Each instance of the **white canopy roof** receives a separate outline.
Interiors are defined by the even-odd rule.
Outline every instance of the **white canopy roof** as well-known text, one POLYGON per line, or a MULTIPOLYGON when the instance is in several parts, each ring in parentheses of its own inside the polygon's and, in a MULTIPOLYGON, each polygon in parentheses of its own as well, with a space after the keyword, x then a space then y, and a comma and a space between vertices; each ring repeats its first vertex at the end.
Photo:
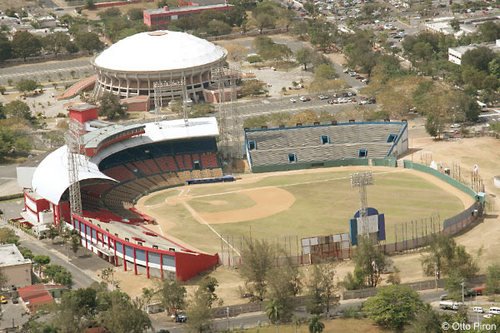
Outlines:
MULTIPOLYGON (((169 140, 193 138, 200 137, 215 136, 219 135, 217 122, 215 117, 198 118, 189 119, 187 126, 183 119, 176 120, 147 123, 143 135, 113 144, 100 152, 86 163, 84 155, 77 155, 80 161, 79 174, 78 178, 80 181, 88 179, 102 179, 116 181, 102 173, 98 167, 100 161, 106 157, 125 149, 150 143, 159 142, 169 140)), ((63 194, 70 184, 68 174, 68 165, 67 146, 62 146, 43 159, 34 172, 32 182, 32 190, 44 198, 55 204, 58 204, 63 194)))
POLYGON ((226 50, 208 41, 186 33, 162 30, 164 31, 159 31, 139 33, 123 39, 112 45, 95 58, 94 62, 96 66, 116 71, 149 72, 164 71, 195 67, 211 63, 221 59, 227 53, 226 50))
MULTIPOLYGON (((68 173, 68 163, 67 146, 62 146, 47 156, 36 169, 33 175, 32 184, 33 191, 54 204, 58 204, 63 194, 70 184, 68 173)), ((79 173, 78 177, 79 181, 87 179, 104 179, 114 181, 113 179, 100 172, 96 164, 89 161, 85 162, 85 157, 82 155, 77 155, 79 162, 79 173)))

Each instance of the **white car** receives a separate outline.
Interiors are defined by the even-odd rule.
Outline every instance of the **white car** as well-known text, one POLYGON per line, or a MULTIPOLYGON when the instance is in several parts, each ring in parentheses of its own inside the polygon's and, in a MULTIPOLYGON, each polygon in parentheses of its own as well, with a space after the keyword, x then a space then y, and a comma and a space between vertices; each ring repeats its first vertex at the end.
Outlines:
POLYGON ((295 103, 298 101, 294 98, 290 98, 290 102, 295 103))
POLYGON ((484 313, 484 309, 481 307, 473 307, 472 310, 473 312, 478 313, 484 313))
POLYGON ((491 314, 486 314, 482 316, 484 317, 483 318, 489 319, 487 318, 491 318, 494 316, 491 314))
POLYGON ((298 99, 300 99, 300 101, 305 102, 312 100, 308 97, 306 96, 302 96, 298 99))
POLYGON ((461 127, 461 125, 457 123, 453 124, 450 126, 450 128, 455 129, 457 129, 461 127))

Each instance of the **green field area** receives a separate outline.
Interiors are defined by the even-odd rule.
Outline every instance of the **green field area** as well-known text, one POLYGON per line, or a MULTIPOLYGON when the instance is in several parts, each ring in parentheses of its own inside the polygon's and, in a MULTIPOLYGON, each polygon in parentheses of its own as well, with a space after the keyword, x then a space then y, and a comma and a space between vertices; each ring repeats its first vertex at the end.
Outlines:
MULTIPOLYGON (((211 224, 211 227, 226 238, 233 239, 237 247, 241 243, 240 238, 251 236, 255 238, 274 240, 286 238, 296 244, 296 240, 305 237, 349 232, 348 221, 360 207, 358 190, 351 188, 350 179, 351 170, 340 169, 331 170, 309 174, 272 175, 252 183, 237 182, 190 187, 188 204, 198 212, 225 212, 229 210, 250 207, 256 204, 239 190, 272 186, 278 187, 289 192, 295 197, 295 201, 289 209, 267 217, 239 223, 211 224), (210 201, 224 201, 224 204, 209 204, 210 201)), ((443 190, 439 187, 415 175, 405 171, 387 168, 374 171, 374 185, 368 187, 368 204, 385 214, 387 241, 392 242, 395 238, 395 225, 400 230, 401 224, 411 221, 424 219, 438 213, 441 221, 458 213, 465 208, 459 198, 443 190)), ((205 225, 198 223, 191 215, 183 204, 179 203, 173 206, 167 205, 147 208, 145 213, 157 217, 166 216, 177 225, 168 231, 168 233, 199 249, 210 252, 221 251, 221 242, 217 235, 205 225)), ((178 193, 178 188, 157 194, 167 197, 178 193)))

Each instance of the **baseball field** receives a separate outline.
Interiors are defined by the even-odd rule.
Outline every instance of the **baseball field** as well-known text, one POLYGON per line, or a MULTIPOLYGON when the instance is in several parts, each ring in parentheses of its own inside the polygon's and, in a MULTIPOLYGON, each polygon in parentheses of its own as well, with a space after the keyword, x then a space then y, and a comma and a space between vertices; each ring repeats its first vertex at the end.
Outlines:
POLYGON ((159 224, 150 227, 156 231, 191 248, 211 253, 221 251, 221 237, 231 242, 237 247, 238 242, 233 240, 248 237, 271 240, 286 237, 298 239, 308 237, 349 232, 348 221, 360 207, 359 190, 351 187, 350 176, 353 172, 372 170, 375 183, 367 188, 369 206, 385 214, 387 241, 392 242, 395 237, 394 229, 403 223, 414 220, 423 220, 433 215, 441 220, 457 214, 472 203, 472 199, 449 185, 429 175, 408 169, 377 167, 342 167, 320 169, 245 175, 240 179, 231 183, 208 184, 185 186, 160 191, 141 198, 137 204, 139 210, 155 218, 159 224))

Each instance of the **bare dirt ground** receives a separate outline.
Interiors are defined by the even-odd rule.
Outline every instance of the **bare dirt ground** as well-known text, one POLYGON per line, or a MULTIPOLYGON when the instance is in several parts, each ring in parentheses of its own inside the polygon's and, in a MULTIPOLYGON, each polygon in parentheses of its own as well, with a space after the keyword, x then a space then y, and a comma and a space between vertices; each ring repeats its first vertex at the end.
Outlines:
POLYGON ((270 188, 263 188, 241 191, 257 204, 252 207, 221 212, 207 213, 200 213, 201 217, 210 224, 233 223, 253 220, 273 215, 290 208, 295 201, 295 197, 289 192, 283 189, 274 187, 270 188))

